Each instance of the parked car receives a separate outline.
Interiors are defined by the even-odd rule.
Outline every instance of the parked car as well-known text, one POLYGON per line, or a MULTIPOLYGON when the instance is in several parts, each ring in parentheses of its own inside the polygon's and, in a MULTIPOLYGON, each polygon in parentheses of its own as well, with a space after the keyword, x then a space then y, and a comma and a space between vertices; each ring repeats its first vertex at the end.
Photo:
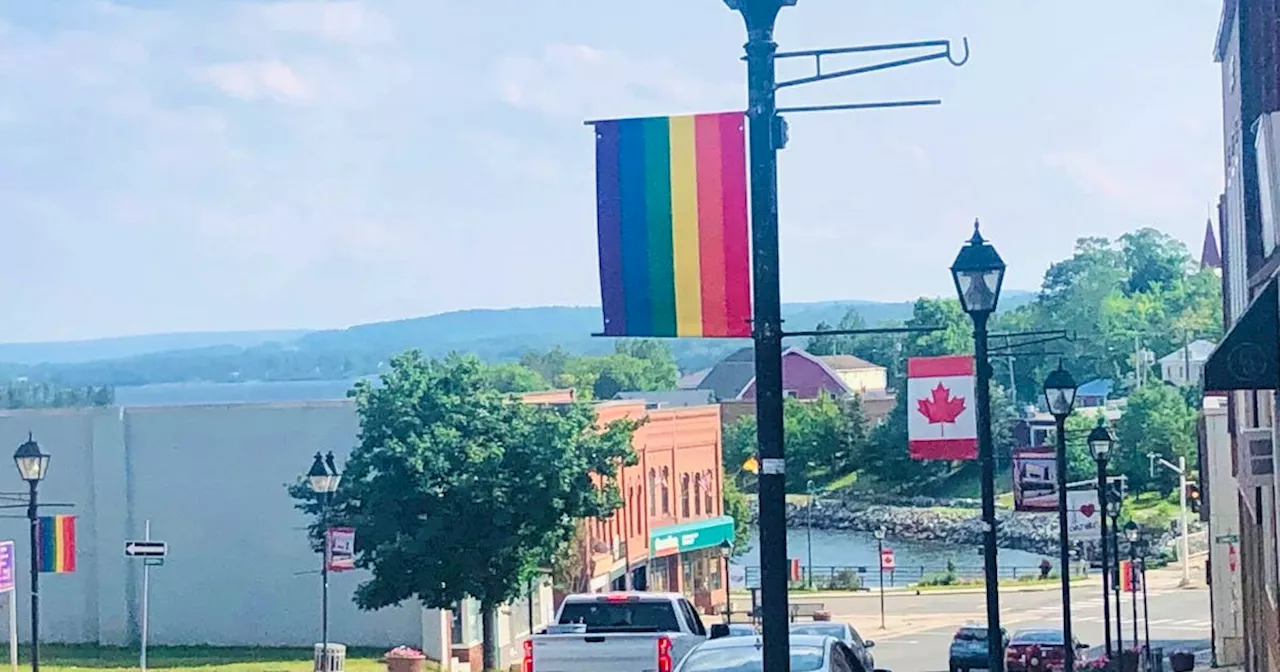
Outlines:
POLYGON ((644 672, 652 670, 669 670, 688 652, 707 639, 708 633, 697 612, 684 596, 678 594, 638 592, 568 595, 561 604, 555 623, 525 641, 522 668, 528 672, 551 670, 558 672, 644 672))
POLYGON ((758 636, 759 632, 755 626, 749 624, 739 623, 730 623, 728 626, 728 636, 732 637, 751 636, 758 636))
MULTIPOLYGON (((1034 672, 1038 670, 1062 670, 1065 665, 1064 632, 1059 629, 1026 629, 1015 632, 1006 647, 1005 666, 1007 672, 1034 672)), ((1077 653, 1077 662, 1085 662, 1079 658, 1089 647, 1076 640, 1071 643, 1077 653)))
POLYGON ((846 645, 852 653, 857 665, 854 672, 872 672, 875 668, 874 657, 869 650, 875 646, 875 642, 871 640, 863 640, 854 627, 847 623, 826 622, 817 622, 795 623, 791 625, 790 632, 795 635, 816 635, 833 637, 846 645))
MULTIPOLYGON (((675 672, 763 672, 763 644, 761 638, 733 637, 724 637, 707 641, 695 647, 675 668, 675 672)), ((807 635, 790 636, 790 672, 856 672, 851 663, 851 652, 843 643, 831 637, 807 635)), ((611 670, 611 665, 596 669, 611 670)))
MULTIPOLYGON (((949 654, 949 672, 967 672, 972 669, 987 669, 989 665, 988 650, 988 628, 984 625, 966 625, 957 630, 951 642, 949 654)), ((1001 628, 1001 650, 1006 649, 1009 641, 1007 631, 1001 628)))

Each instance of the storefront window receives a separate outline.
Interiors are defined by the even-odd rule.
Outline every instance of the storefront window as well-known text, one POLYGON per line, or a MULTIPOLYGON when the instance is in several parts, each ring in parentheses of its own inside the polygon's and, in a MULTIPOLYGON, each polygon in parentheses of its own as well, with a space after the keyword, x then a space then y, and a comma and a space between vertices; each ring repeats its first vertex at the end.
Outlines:
POLYGON ((668 558, 660 558, 653 561, 650 566, 648 579, 652 590, 656 592, 668 592, 670 588, 668 573, 668 558))

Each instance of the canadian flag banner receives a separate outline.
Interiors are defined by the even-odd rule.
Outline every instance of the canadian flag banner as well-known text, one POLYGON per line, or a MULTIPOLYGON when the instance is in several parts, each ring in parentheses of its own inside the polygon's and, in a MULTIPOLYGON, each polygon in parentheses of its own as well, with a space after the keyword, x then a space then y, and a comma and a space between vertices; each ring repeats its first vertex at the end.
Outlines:
POLYGON ((907 362, 907 397, 899 403, 907 403, 909 449, 911 458, 919 460, 971 460, 977 458, 977 434, 973 396, 975 388, 975 362, 971 355, 911 358, 907 362))

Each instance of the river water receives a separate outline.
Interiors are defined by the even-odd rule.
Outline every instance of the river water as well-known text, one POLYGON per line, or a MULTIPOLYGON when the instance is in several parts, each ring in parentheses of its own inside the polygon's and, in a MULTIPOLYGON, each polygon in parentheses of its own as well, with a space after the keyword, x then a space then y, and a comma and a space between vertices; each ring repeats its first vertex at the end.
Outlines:
MULTIPOLYGON (((896 564, 900 571, 917 575, 923 567, 925 575, 945 572, 948 559, 954 563, 959 573, 970 574, 981 570, 983 563, 980 547, 928 542, 908 541, 889 537, 884 542, 884 548, 894 550, 896 564)), ((813 529, 812 534, 813 564, 816 568, 831 567, 866 567, 868 572, 875 572, 878 565, 877 541, 870 532, 813 529)), ((1004 576, 1012 571, 1033 573, 1045 556, 1012 549, 999 549, 998 560, 1004 576)), ((802 565, 807 564, 806 532, 804 527, 788 529, 787 557, 799 559, 802 565)), ((753 536, 750 549, 731 564, 738 569, 759 566, 758 549, 753 536)))

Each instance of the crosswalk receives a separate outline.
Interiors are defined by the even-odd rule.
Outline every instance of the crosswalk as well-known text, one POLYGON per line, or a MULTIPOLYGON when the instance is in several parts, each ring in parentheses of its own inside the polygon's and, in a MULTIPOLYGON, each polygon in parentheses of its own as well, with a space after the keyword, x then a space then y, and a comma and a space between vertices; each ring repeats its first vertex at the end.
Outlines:
MULTIPOLYGON (((1211 621, 1207 618, 1182 618, 1156 617, 1150 619, 1149 624, 1154 629, 1200 631, 1208 632, 1211 627, 1211 621)), ((1102 609, 1103 599, 1099 597, 1084 600, 1072 601, 1072 621, 1079 623, 1103 623, 1102 609)), ((1026 620, 1052 619, 1061 615, 1060 606, 1048 605, 1025 611, 1026 620)), ((1127 619, 1130 612, 1126 601, 1123 606, 1122 617, 1127 619)))

